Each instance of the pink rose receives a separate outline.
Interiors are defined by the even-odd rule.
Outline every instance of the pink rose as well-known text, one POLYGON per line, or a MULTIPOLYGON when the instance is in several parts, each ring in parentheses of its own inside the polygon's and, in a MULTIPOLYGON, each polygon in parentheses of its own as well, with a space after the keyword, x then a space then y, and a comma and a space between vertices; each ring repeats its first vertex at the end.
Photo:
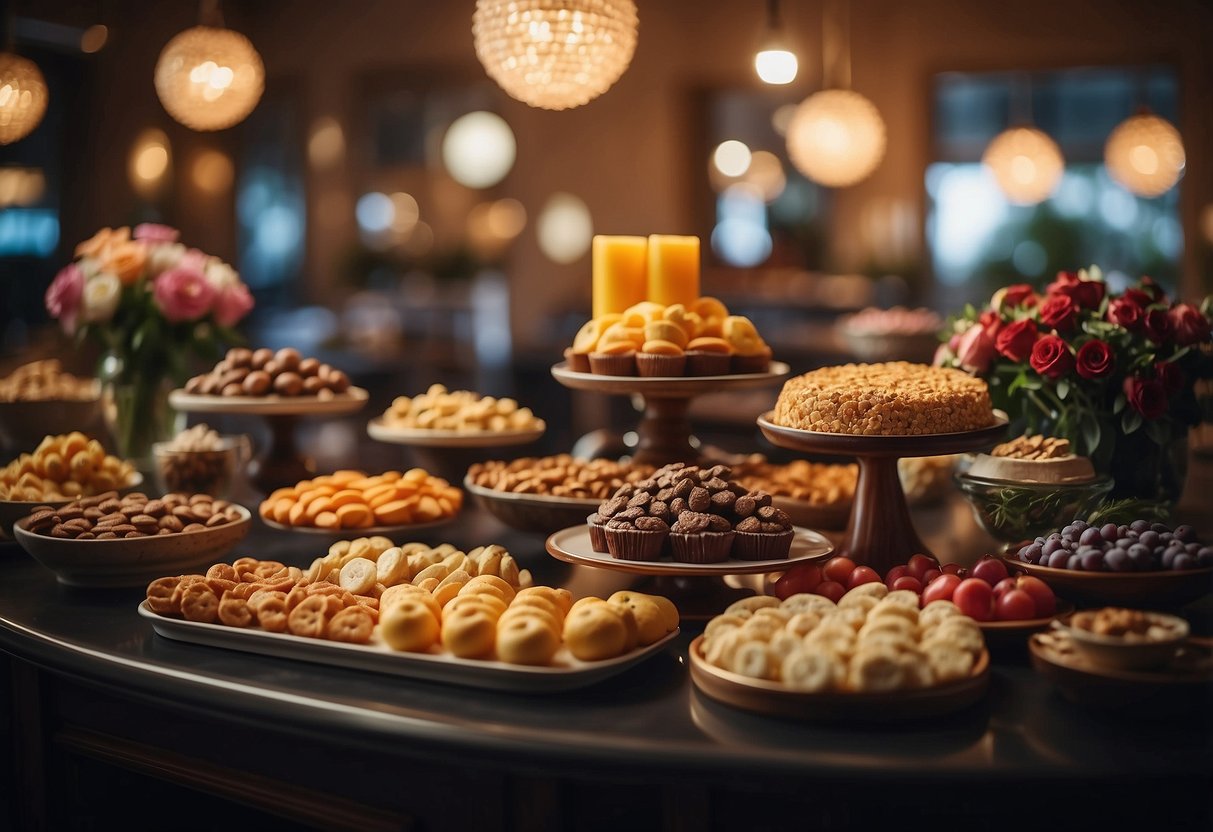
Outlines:
POLYGON ((213 287, 200 272, 178 266, 161 273, 155 280, 153 286, 154 299, 166 318, 172 322, 182 322, 196 320, 207 314, 211 309, 216 293, 213 287))
POLYGON ((190 248, 182 254, 177 264, 177 268, 195 271, 201 274, 205 274, 207 264, 211 257, 196 248, 190 248))
POLYGON ((135 227, 133 234, 134 239, 154 243, 175 243, 181 234, 178 230, 163 224, 149 223, 143 223, 135 227))
POLYGON ((48 288, 45 297, 45 305, 52 317, 58 319, 63 330, 69 334, 75 333, 83 296, 85 280, 83 273, 74 262, 62 269, 56 276, 48 288))
POLYGON ((232 326, 242 319, 254 307, 254 300, 246 285, 242 283, 236 283, 221 290, 215 300, 213 311, 216 322, 222 326, 232 326))
POLYGON ((1169 315, 1177 344, 1184 346, 1196 344, 1209 340, 1211 332, 1210 322, 1195 305, 1184 303, 1179 303, 1171 309, 1169 315))
POLYGON ((995 340, 981 324, 974 324, 962 335, 956 350, 956 354, 962 368, 968 371, 980 374, 987 372, 991 363, 996 356, 995 340))

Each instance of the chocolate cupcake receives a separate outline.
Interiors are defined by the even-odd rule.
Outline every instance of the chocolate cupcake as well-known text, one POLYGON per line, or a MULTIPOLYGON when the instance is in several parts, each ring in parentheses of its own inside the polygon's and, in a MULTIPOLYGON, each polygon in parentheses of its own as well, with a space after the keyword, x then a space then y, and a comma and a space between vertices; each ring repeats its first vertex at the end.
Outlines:
POLYGON ((606 523, 605 533, 609 554, 616 559, 634 561, 660 561, 669 533, 669 525, 659 518, 646 516, 640 509, 630 509, 606 523), (629 512, 637 512, 639 516, 625 517, 629 512))
POLYGON ((609 553, 605 532, 605 528, 608 518, 598 513, 594 513, 587 517, 587 522, 592 550, 597 553, 609 553))
POLYGON ((591 372, 599 375, 620 376, 637 376, 637 354, 633 349, 624 352, 610 353, 595 352, 588 355, 588 359, 591 372))
POLYGON ((728 560, 735 534, 728 519, 720 515, 687 510, 681 513, 670 529, 669 539, 673 559, 680 562, 704 564, 721 562, 728 560))
POLYGON ((794 532, 791 520, 785 512, 771 505, 771 496, 764 492, 752 492, 736 499, 733 512, 741 518, 734 527, 733 556, 743 560, 776 560, 789 558, 794 532))

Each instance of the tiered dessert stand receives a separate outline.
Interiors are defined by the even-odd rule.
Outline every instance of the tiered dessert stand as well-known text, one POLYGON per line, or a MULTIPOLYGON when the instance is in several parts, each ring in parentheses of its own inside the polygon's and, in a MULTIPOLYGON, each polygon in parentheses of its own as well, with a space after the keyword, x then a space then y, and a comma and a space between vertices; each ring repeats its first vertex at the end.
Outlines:
POLYGON ((521 430, 497 431, 470 431, 444 430, 398 427, 386 423, 382 417, 376 417, 367 423, 367 434, 376 441, 408 447, 415 464, 454 483, 458 483, 472 464, 483 459, 485 449, 513 447, 534 442, 543 436, 546 426, 521 430))
POLYGON ((262 459, 250 462, 249 479, 256 487, 267 493, 276 488, 293 485, 300 480, 310 478, 315 472, 314 462, 302 454, 296 443, 297 422, 303 417, 343 415, 356 412, 364 407, 368 399, 367 390, 351 386, 346 392, 324 399, 313 396, 299 396, 291 397, 275 395, 248 397, 190 394, 180 389, 172 391, 169 398, 170 405, 181 412, 263 416, 271 429, 271 443, 262 459))
MULTIPOLYGON (((660 466, 674 462, 698 463, 701 457, 694 443, 688 413, 691 400, 705 394, 770 386, 783 380, 790 373, 787 363, 773 362, 766 373, 671 377, 612 376, 572 371, 565 361, 552 367, 552 376, 569 389, 612 395, 640 396, 643 401, 643 414, 637 428, 639 439, 633 458, 636 463, 660 466)), ((555 558, 573 564, 645 576, 636 589, 665 595, 675 600, 684 619, 703 619, 719 614, 730 603, 753 592, 749 589, 731 586, 724 581, 726 575, 754 575, 786 569, 790 564, 823 557, 831 552, 831 543, 816 532, 798 528, 790 559, 777 561, 752 561, 732 560, 715 564, 693 564, 665 561, 625 561, 592 551, 587 527, 583 525, 558 531, 547 539, 546 550, 555 558)))
POLYGON ((894 436, 866 436, 808 431, 778 425, 771 420, 772 412, 758 418, 758 424, 765 437, 776 446, 807 452, 857 457, 859 469, 858 480, 845 538, 837 553, 883 573, 917 553, 931 554, 914 529, 898 474, 897 462, 900 457, 917 457, 959 453, 987 448, 1004 439, 1008 422, 1005 414, 997 412, 995 424, 972 431, 941 434, 894 436))

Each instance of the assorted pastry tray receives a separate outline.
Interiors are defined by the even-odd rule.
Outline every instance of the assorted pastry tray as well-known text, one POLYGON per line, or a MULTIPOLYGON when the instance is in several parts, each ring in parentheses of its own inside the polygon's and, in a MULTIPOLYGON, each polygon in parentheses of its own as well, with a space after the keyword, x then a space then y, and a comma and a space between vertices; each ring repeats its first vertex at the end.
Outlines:
POLYGON ((526 666, 491 660, 463 659, 440 651, 416 653, 393 650, 373 637, 371 643, 365 645, 310 638, 249 628, 239 628, 162 616, 150 610, 146 601, 139 605, 138 614, 148 620, 159 635, 179 641, 281 658, 286 658, 339 667, 493 690, 530 693, 559 692, 588 686, 620 673, 661 652, 679 633, 675 630, 657 641, 614 658, 596 661, 579 661, 562 646, 549 666, 526 666))

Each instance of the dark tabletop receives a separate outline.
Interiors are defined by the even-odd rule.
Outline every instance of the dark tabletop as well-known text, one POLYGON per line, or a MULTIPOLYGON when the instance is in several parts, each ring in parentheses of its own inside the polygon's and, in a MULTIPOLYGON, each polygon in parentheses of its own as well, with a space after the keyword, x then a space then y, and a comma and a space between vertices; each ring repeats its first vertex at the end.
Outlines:
MULTIPOLYGON (((1213 765, 1213 734, 1206 718, 1146 713, 1105 713, 1068 703, 1021 658, 995 661, 988 698, 968 711, 922 723, 881 727, 797 724, 739 712, 707 698, 693 688, 686 669, 686 647, 699 629, 692 624, 659 655, 617 677, 583 690, 551 695, 498 693, 265 657, 176 642, 157 636, 136 610, 142 590, 83 591, 65 588, 14 544, 0 542, 0 649, 57 673, 163 705, 264 724, 268 720, 293 732, 322 732, 377 749, 420 749, 457 756, 473 752, 482 760, 499 759, 536 769, 591 769, 625 763, 632 771, 798 776, 825 773, 880 779, 916 774, 988 779, 1004 777, 1124 777, 1145 769, 1158 776, 1206 771, 1213 765)), ((470 507, 454 526, 417 537, 468 546, 502 542, 542 582, 569 586, 576 595, 605 594, 628 585, 628 575, 565 565, 544 554, 542 537, 512 532, 470 507)), ((963 502, 956 501, 916 515, 925 540, 946 560, 974 560, 986 547, 963 502)), ((259 526, 234 552, 305 566, 328 546, 318 538, 267 530, 259 526)))

